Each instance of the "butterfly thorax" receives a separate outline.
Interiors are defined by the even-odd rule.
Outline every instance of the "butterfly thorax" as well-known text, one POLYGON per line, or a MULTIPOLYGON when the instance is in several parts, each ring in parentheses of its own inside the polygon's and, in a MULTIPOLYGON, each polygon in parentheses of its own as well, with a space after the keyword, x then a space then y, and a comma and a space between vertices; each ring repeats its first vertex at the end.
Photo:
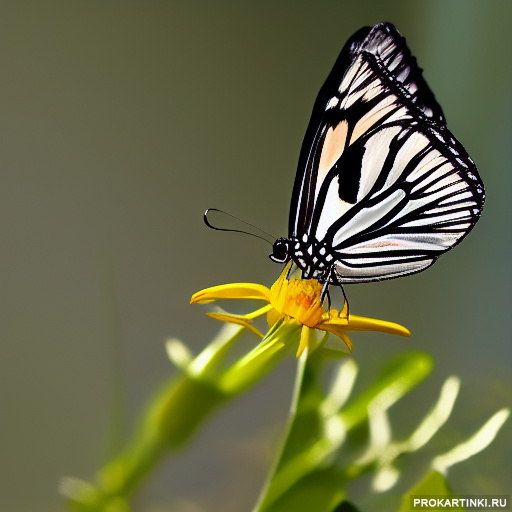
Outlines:
POLYGON ((333 254, 329 251, 329 247, 323 242, 319 241, 314 238, 310 239, 306 233, 300 238, 294 237, 277 239, 273 246, 273 252, 269 257, 274 261, 281 263, 285 263, 291 259, 302 272, 302 278, 307 279, 314 278, 321 282, 327 281, 335 259, 333 254))

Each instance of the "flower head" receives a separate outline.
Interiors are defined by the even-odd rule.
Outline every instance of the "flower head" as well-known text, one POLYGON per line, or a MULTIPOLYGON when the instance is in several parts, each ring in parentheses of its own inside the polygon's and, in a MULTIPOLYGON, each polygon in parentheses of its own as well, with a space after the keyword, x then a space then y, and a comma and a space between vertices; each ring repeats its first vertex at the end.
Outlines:
POLYGON ((410 332, 403 326, 390 322, 352 315, 348 315, 346 304, 342 311, 324 308, 321 298, 322 285, 315 279, 300 279, 287 277, 291 266, 290 262, 270 289, 262 285, 253 283, 235 283, 211 287, 194 294, 191 299, 191 303, 205 303, 220 299, 256 299, 266 301, 266 305, 250 313, 243 315, 224 313, 206 313, 210 317, 244 326, 264 338, 264 335, 251 323, 255 318, 266 314, 269 327, 273 327, 280 319, 286 324, 295 324, 301 328, 299 347, 296 354, 298 358, 307 348, 309 353, 321 344, 312 342, 311 330, 315 329, 333 334, 342 340, 351 352, 353 344, 346 333, 353 331, 378 331, 410 337, 410 332))

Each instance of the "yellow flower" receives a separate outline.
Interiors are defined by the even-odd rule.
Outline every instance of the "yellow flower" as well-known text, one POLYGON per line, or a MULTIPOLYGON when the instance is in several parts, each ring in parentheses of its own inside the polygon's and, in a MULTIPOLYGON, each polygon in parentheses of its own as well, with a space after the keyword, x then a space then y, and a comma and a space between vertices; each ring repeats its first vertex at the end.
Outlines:
POLYGON ((300 341, 296 356, 298 357, 308 348, 309 353, 318 346, 311 346, 311 330, 316 329, 334 334, 342 340, 351 352, 353 344, 346 333, 353 331, 376 331, 405 336, 410 336, 409 330, 399 324, 353 315, 347 316, 347 305, 341 312, 334 309, 324 309, 321 299, 322 285, 315 279, 305 279, 287 278, 291 263, 285 266, 280 276, 270 289, 262 285, 253 283, 235 283, 211 287, 194 294, 191 299, 191 303, 207 303, 219 299, 254 299, 266 301, 268 304, 250 313, 243 315, 224 313, 206 313, 210 317, 244 326, 263 338, 265 336, 251 323, 255 318, 266 314, 269 327, 273 326, 280 320, 288 324, 295 324, 301 327, 300 341))

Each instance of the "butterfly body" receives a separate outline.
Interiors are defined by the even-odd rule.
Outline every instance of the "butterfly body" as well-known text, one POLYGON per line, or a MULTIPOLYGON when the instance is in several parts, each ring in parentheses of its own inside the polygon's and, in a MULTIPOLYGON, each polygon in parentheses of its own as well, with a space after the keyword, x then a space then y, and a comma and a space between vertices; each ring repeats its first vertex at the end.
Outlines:
POLYGON ((275 262, 283 263, 291 258, 301 270, 303 278, 307 279, 314 278, 321 282, 327 281, 334 263, 336 256, 325 242, 320 242, 315 239, 309 239, 308 234, 303 234, 301 239, 294 237, 278 239, 274 244, 273 253, 270 257, 275 262))
POLYGON ((288 237, 275 241, 271 260, 282 262, 292 259, 302 271, 303 277, 334 284, 365 282, 398 277, 421 271, 433 264, 437 257, 457 244, 472 228, 480 216, 484 200, 484 189, 473 161, 447 128, 443 113, 406 45, 405 40, 390 23, 381 23, 372 28, 360 29, 346 44, 317 98, 301 151, 291 204, 288 237))

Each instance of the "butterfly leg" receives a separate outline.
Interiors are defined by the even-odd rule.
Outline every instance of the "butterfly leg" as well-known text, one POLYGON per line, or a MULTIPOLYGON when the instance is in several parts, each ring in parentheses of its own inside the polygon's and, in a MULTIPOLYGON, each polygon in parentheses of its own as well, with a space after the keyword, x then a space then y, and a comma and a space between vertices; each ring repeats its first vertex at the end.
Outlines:
POLYGON ((321 301, 322 303, 325 297, 325 296, 329 296, 328 292, 329 280, 328 278, 323 284, 320 296, 321 301))
POLYGON ((346 313, 347 321, 349 318, 349 303, 343 287, 341 283, 339 283, 340 288, 342 292, 344 299, 344 310, 346 306, 346 313))
POLYGON ((331 281, 330 275, 323 284, 320 296, 320 299, 322 303, 322 305, 326 297, 327 299, 327 311, 329 312, 329 316, 330 316, 331 306, 331 299, 329 291, 329 285, 331 281))
POLYGON ((327 299, 328 311, 330 311, 331 307, 331 300, 328 288, 329 283, 328 279, 322 286, 322 290, 320 295, 320 299, 323 304, 324 301, 326 297, 327 299))
POLYGON ((339 312, 341 313, 345 310, 346 315, 348 320, 349 316, 349 303, 347 297, 340 279, 338 274, 335 269, 333 265, 330 270, 330 278, 328 281, 329 283, 332 279, 332 282, 337 284, 341 290, 344 300, 344 306, 342 310, 339 312))
POLYGON ((292 263, 292 264, 288 270, 287 276, 287 280, 290 280, 290 278, 293 272, 295 272, 294 265, 294 263, 292 263))

